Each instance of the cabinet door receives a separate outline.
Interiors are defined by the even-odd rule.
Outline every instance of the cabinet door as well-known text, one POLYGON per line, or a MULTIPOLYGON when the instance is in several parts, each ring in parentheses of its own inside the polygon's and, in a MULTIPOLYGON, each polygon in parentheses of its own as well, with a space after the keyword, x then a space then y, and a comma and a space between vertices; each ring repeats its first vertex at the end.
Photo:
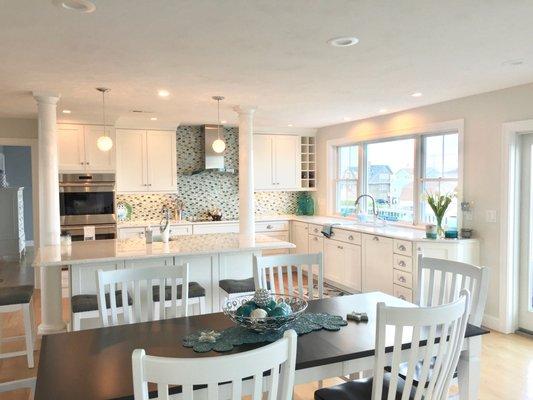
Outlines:
POLYGON ((131 228, 119 228, 118 231, 118 238, 121 239, 143 238, 145 237, 145 227, 135 227, 131 228))
POLYGON ((352 244, 341 244, 344 248, 344 260, 345 285, 354 290, 358 292, 362 292, 362 253, 361 246, 352 244))
POLYGON ((343 284, 345 275, 344 271, 345 267, 344 265, 345 261, 343 245, 342 243, 332 240, 328 239, 324 239, 324 274, 326 278, 334 282, 338 283, 343 284))
POLYGON ((72 125, 58 124, 58 152, 59 172, 80 172, 85 171, 84 142, 84 130, 82 125, 72 125))
POLYGON ((176 136, 175 132, 167 131, 147 131, 146 137, 147 171, 148 181, 147 183, 150 191, 177 191, 176 172, 177 167, 176 162, 176 136))
POLYGON ((106 127, 106 133, 113 141, 113 146, 109 151, 104 152, 97 148, 97 139, 103 135, 103 126, 87 126, 84 126, 85 152, 87 171, 96 172, 113 172, 115 168, 115 159, 116 143, 114 131, 113 127, 106 127))
POLYGON ((273 181, 272 136, 268 135, 255 135, 253 139, 253 152, 254 175, 254 183, 255 189, 272 189, 274 186, 273 181))
POLYGON ((308 224, 296 221, 291 223, 291 241, 297 248, 291 249, 291 253, 297 254, 301 254, 303 253, 307 254, 309 252, 308 233, 308 224))
POLYGON ((117 190, 120 191, 140 192, 147 191, 148 187, 146 181, 146 132, 142 130, 128 130, 116 129, 116 136, 117 172, 117 190))
POLYGON ((323 253, 324 251, 324 238, 319 236, 309 235, 308 240, 308 249, 310 254, 319 253, 323 253))
POLYGON ((363 235, 363 247, 362 286, 363 292, 378 291, 393 295, 393 239, 371 235, 363 235))
POLYGON ((278 135, 273 136, 274 166, 274 171, 273 175, 274 181, 274 187, 277 189, 292 189, 299 188, 301 180, 300 179, 300 140, 298 136, 293 136, 278 135))

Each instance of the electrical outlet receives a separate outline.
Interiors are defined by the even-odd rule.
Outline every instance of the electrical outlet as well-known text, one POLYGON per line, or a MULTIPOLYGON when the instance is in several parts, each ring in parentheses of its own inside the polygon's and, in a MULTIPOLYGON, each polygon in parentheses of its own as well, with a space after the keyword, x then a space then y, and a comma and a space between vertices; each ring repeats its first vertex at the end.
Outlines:
POLYGON ((495 210, 486 210, 486 222, 493 223, 497 222, 497 211, 495 210))

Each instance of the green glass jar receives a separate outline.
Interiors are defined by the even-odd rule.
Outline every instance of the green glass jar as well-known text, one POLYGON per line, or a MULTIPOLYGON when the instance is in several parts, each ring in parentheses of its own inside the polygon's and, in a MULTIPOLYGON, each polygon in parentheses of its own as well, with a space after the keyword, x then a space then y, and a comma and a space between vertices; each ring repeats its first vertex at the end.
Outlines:
POLYGON ((297 215, 314 215, 314 201, 312 197, 309 193, 304 192, 299 195, 298 200, 297 211, 297 215))

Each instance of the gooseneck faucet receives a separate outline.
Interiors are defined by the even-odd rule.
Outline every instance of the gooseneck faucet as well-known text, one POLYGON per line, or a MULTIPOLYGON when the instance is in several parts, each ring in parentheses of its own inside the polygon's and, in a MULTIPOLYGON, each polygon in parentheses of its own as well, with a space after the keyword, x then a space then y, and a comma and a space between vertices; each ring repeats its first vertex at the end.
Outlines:
POLYGON ((359 196, 358 197, 355 202, 355 208, 357 211, 357 207, 359 204, 361 199, 367 197, 371 199, 372 203, 372 211, 373 215, 377 218, 378 216, 378 212, 376 208, 376 205, 375 200, 373 196, 368 194, 363 194, 359 196))

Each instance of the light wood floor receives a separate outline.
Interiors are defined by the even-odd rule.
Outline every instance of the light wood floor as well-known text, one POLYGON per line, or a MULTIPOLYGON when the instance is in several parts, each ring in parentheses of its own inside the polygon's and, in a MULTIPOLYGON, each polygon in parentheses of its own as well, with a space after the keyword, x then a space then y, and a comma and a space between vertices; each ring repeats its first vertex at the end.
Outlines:
MULTIPOLYGON (((505 335, 494 332, 483 337, 483 348, 481 362, 481 383, 479 399, 484 400, 533 400, 533 339, 517 335, 505 335)), ((8 359, 0 360, 0 382, 36 376, 37 366, 31 370, 27 368, 26 357, 17 357, 8 359)), ((2 337, 19 335, 23 334, 22 320, 21 315, 16 313, 0 314, 0 333, 2 337)), ((297 386, 295 392, 295 400, 313 399, 313 394, 316 389, 315 383, 297 386)), ((15 392, 0 394, 0 400, 26 400, 28 395, 26 390, 15 392)), ((0 351, 23 349, 23 342, 5 344, 1 346, 0 351)), ((40 307, 39 292, 36 291, 34 301, 37 324, 40 320, 40 307)), ((38 365, 38 356, 40 345, 40 339, 38 339, 36 354, 36 365, 38 365)), ((65 299, 64 306, 64 315, 68 315, 68 303, 65 299)), ((337 383, 336 379, 324 381, 327 386, 337 383)))

